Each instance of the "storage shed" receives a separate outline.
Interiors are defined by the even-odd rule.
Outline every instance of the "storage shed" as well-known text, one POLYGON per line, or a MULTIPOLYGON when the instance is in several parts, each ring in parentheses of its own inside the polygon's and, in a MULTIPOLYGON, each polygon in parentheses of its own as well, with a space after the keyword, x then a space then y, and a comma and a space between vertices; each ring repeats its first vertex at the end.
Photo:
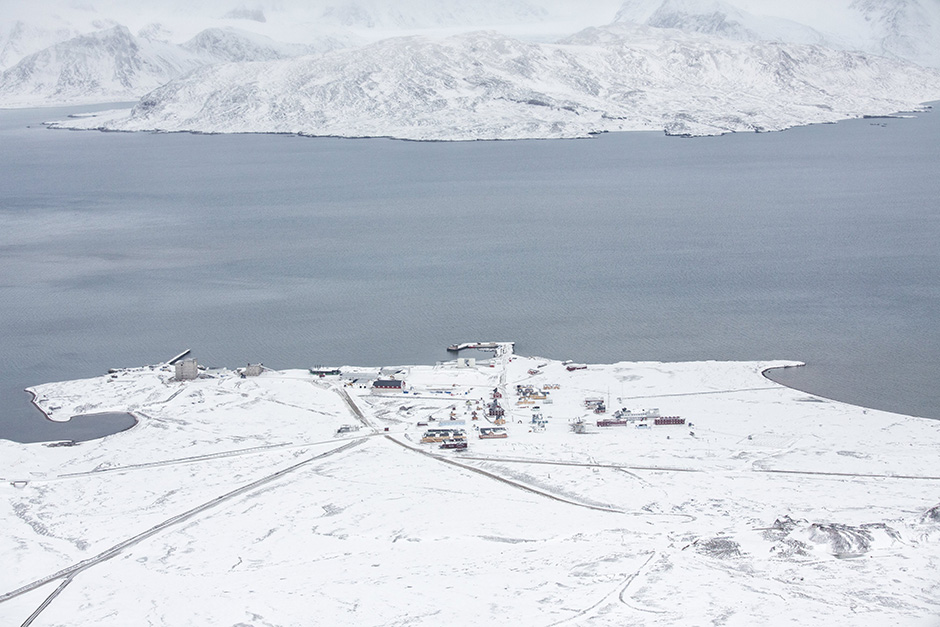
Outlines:
POLYGON ((373 382, 373 389, 399 391, 403 389, 404 382, 402 380, 392 379, 378 379, 373 382))

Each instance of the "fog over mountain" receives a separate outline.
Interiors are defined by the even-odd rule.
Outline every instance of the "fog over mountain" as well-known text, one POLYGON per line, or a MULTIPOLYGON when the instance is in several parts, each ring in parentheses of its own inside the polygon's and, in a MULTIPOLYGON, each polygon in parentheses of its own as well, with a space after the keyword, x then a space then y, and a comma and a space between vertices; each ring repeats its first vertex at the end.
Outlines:
POLYGON ((618 3, 607 0, 586 11, 570 0, 411 0, 399 3, 380 0, 318 1, 278 0, 248 4, 216 0, 195 3, 178 0, 158 0, 146 3, 115 0, 92 0, 87 3, 53 0, 34 3, 0 0, 0 106, 34 106, 132 100, 194 68, 225 62, 262 61, 313 54, 415 32, 442 35, 484 28, 507 30, 527 38, 556 39, 589 24, 608 22, 618 3))
POLYGON ((675 134, 707 134, 744 130, 764 130, 913 108, 940 95, 936 68, 940 67, 940 3, 936 0, 833 0, 822 5, 808 0, 639 0, 591 2, 589 9, 571 0, 406 0, 346 0, 189 3, 167 0, 144 4, 118 0, 92 0, 88 5, 47 0, 44 11, 0 0, 0 47, 0 106, 29 106, 143 99, 129 118, 75 122, 77 126, 217 132, 293 132, 349 136, 370 135, 438 139, 580 136, 608 130, 659 128, 675 134))
POLYGON ((788 2, 765 0, 626 0, 617 12, 615 20, 646 25, 658 28, 675 29, 740 40, 819 44, 838 49, 857 50, 910 61, 932 67, 940 67, 940 3, 936 0, 833 0, 824 3, 795 0, 788 2))

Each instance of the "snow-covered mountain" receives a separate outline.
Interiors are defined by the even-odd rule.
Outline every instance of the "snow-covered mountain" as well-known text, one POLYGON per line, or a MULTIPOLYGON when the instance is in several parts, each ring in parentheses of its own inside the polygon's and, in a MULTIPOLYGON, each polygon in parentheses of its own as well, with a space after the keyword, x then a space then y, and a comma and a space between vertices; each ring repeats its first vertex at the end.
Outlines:
POLYGON ((851 7, 859 12, 871 27, 875 45, 870 49, 879 53, 906 59, 932 67, 940 67, 940 3, 936 0, 853 0, 851 7))
MULTIPOLYGON (((770 129, 908 109, 939 96, 936 73, 914 67, 908 62, 940 68, 940 0, 790 0, 599 0, 587 7, 572 0, 404 0, 393 4, 380 0, 260 0, 256 2, 161 0, 133 6, 125 0, 89 0, 93 5, 49 0, 51 17, 44 21, 23 9, 0 14, 0 45, 9 57, 58 35, 86 32, 27 55, 0 75, 0 107, 134 100, 153 90, 127 118, 106 122, 110 128, 220 132, 289 132, 342 136, 377 135, 426 139, 569 137, 620 129, 661 129, 681 135, 770 129), (548 32, 574 32, 581 21, 615 18, 614 25, 588 28, 552 44, 541 43, 548 32), (468 34, 466 28, 497 24, 499 31, 468 34), (4 19, 17 21, 18 26, 3 30, 4 19), (303 57, 329 52, 321 59, 303 57)), ((80 124, 105 124, 101 119, 80 124)))
POLYGON ((940 3, 935 0, 834 0, 824 3, 809 4, 802 0, 784 3, 771 0, 625 0, 614 20, 660 28, 676 29, 745 41, 772 41, 819 44, 838 49, 857 50, 906 60, 923 65, 940 68, 940 3))
POLYGON ((345 42, 351 38, 369 41, 406 34, 453 34, 481 29, 493 29, 520 34, 526 33, 537 39, 565 36, 587 26, 608 23, 616 11, 620 0, 597 0, 587 3, 576 0, 399 0, 393 3, 383 0, 258 0, 243 4, 235 0, 150 0, 146 2, 127 0, 43 0, 39 2, 0 0, 0 54, 0 69, 5 69, 27 55, 76 36, 122 25, 141 36, 181 44, 207 29, 234 28, 277 40, 317 46, 324 37, 333 37, 345 42))
POLYGON ((265 36, 232 28, 210 28, 199 33, 190 40, 181 45, 182 48, 204 59, 219 62, 268 61, 323 52, 344 47, 348 45, 338 39, 330 38, 320 40, 316 45, 293 44, 280 42, 265 36))
POLYGON ((116 26, 106 30, 79 36, 29 55, 0 75, 0 105, 25 105, 41 103, 73 103, 136 99, 141 93, 154 88, 185 72, 204 64, 198 56, 183 49, 163 42, 137 39, 125 26, 116 26))
POLYGON ((0 24, 0 70, 7 68, 29 54, 79 35, 79 32, 65 26, 40 26, 19 20, 15 20, 4 24, 0 24))
POLYGON ((265 132, 347 136, 384 136, 428 140, 448 140, 573 137, 614 130, 663 129, 670 134, 701 135, 738 131, 775 130, 797 125, 914 108, 923 101, 940 98, 940 72, 876 56, 830 50, 822 47, 762 42, 739 42, 654 28, 614 25, 586 30, 556 45, 524 42, 490 32, 466 34, 437 41, 419 37, 389 39, 357 50, 341 50, 321 56, 253 64, 230 64, 203 68, 152 91, 125 117, 72 120, 66 126, 81 128, 216 132, 265 132))
POLYGON ((330 2, 321 8, 321 19, 344 26, 393 30, 423 28, 449 28, 459 26, 489 26, 542 20, 549 14, 545 7, 526 0, 477 0, 470 2, 463 0, 411 0, 407 2, 390 3, 385 0, 347 0, 343 2, 330 2))
POLYGON ((671 28, 745 41, 770 40, 785 41, 791 43, 819 44, 825 42, 825 36, 809 26, 780 17, 755 15, 721 0, 665 0, 652 3, 646 0, 634 0, 623 4, 614 21, 639 23, 658 28, 671 28))
POLYGON ((275 60, 360 45, 392 36, 418 32, 439 36, 481 28, 507 28, 513 32, 547 41, 572 32, 585 25, 609 21, 618 0, 600 0, 588 11, 572 0, 404 0, 393 4, 383 0, 263 0, 249 4, 218 0, 194 3, 183 0, 154 0, 145 4, 119 0, 89 0, 80 4, 67 0, 46 0, 41 4, 0 0, 0 72, 0 106, 32 106, 135 99, 157 86, 193 68, 215 63, 275 60))
POLYGON ((195 68, 226 62, 267 61, 317 53, 349 45, 339 39, 321 38, 316 45, 286 44, 251 32, 230 28, 209 28, 179 46, 163 40, 159 25, 153 25, 139 36, 133 36, 125 26, 117 26, 101 31, 72 38, 27 56, 0 75, 0 106, 34 106, 38 104, 62 104, 127 100, 136 100, 149 91, 195 68))

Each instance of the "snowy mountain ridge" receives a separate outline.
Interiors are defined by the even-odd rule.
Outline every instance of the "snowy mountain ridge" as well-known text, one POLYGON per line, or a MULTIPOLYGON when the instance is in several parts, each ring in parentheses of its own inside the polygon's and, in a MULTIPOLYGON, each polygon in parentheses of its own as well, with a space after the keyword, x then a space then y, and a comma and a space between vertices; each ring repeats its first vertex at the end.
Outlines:
POLYGON ((729 132, 777 130, 793 126, 913 109, 924 101, 940 98, 940 72, 880 57, 810 46, 762 42, 739 42, 693 34, 623 24, 587 29, 555 45, 524 42, 490 32, 471 33, 437 41, 419 37, 388 39, 363 48, 265 63, 230 64, 200 69, 148 93, 130 113, 65 121, 56 126, 133 131, 146 130, 222 133, 266 132, 353 137, 382 136, 421 140, 456 140, 583 137, 598 132, 628 130, 662 130, 675 135, 711 135, 729 132))
POLYGON ((638 14, 636 4, 625 5, 617 14, 616 21, 639 23, 658 28, 669 28, 745 41, 773 40, 791 43, 824 44, 825 36, 812 27, 780 17, 754 15, 726 2, 715 0, 665 0, 643 20, 642 15, 649 12, 648 8, 638 14))
POLYGON ((339 39, 324 38, 316 45, 286 44, 251 32, 230 28, 208 28, 180 46, 161 39, 158 29, 149 30, 146 37, 134 36, 125 26, 117 25, 105 30, 78 36, 27 56, 0 75, 0 106, 28 106, 137 100, 142 95, 193 69, 209 65, 228 62, 266 61, 316 53, 348 45, 339 39))
POLYGON ((344 47, 345 43, 332 37, 323 39, 312 45, 284 43, 247 31, 229 27, 225 28, 207 28, 179 47, 203 58, 221 62, 266 61, 313 54, 344 47))
POLYGON ((92 102, 135 99, 141 90, 154 88, 185 72, 204 64, 197 56, 175 46, 163 42, 137 39, 123 26, 116 26, 109 29, 76 37, 27 56, 14 66, 0 74, 0 106, 27 106, 39 104, 92 102))
POLYGON ((769 0, 627 0, 619 9, 614 21, 631 23, 666 29, 674 29, 745 41, 770 41, 819 44, 838 49, 861 51, 909 61, 930 67, 940 67, 940 2, 932 0, 836 0, 821 6, 803 5, 799 2, 782 3, 769 0))
POLYGON ((391 6, 381 0, 279 1, 236 6, 224 0, 195 5, 178 0, 157 0, 132 14, 123 0, 95 0, 88 6, 50 0, 51 16, 41 20, 20 6, 3 14, 17 25, 5 31, 0 17, 0 45, 7 58, 57 36, 91 27, 98 29, 32 52, 0 74, 0 106, 30 106, 136 100, 148 94, 129 117, 86 119, 71 125, 141 130, 220 132, 276 132, 349 136, 376 135, 418 139, 491 139, 537 137, 578 137, 611 130, 663 129, 672 134, 701 135, 750 130, 765 130, 910 109, 940 97, 935 72, 911 64, 940 68, 940 3, 935 0, 833 0, 824 4, 801 0, 625 0, 604 0, 581 9, 571 0, 475 0, 471 2, 410 0, 391 6), (590 27, 550 44, 538 36, 603 14, 618 21, 605 27, 590 27), (471 24, 501 24, 487 35, 465 32, 471 24), (207 26, 182 41, 179 36, 197 24, 207 26), (331 52, 321 60, 305 57, 331 52))

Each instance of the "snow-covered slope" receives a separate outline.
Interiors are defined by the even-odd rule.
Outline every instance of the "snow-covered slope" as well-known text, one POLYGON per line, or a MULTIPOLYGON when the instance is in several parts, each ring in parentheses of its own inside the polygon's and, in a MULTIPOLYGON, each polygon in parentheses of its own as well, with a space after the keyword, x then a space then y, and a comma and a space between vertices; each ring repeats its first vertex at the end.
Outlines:
POLYGON ((125 0, 43 0, 37 3, 18 0, 0 0, 0 70, 10 66, 25 56, 80 34, 86 34, 121 24, 147 38, 156 30, 162 40, 180 45, 205 29, 236 28, 276 40, 319 46, 321 39, 332 37, 344 42, 361 38, 366 41, 408 34, 453 34, 486 28, 510 31, 514 34, 526 33, 540 40, 565 36, 587 26, 608 23, 616 11, 619 0, 593 0, 589 3, 572 0, 401 0, 391 3, 386 0, 259 0, 245 4, 234 0, 153 0, 138 3, 125 0))
POLYGON ((341 47, 348 44, 333 38, 320 38, 315 45, 286 44, 251 32, 230 28, 208 28, 180 46, 165 41, 159 25, 153 24, 136 37, 124 26, 115 26, 105 30, 73 38, 29 55, 0 75, 0 106, 21 106, 133 100, 176 77, 196 68, 224 62, 265 61, 316 53, 341 47))
MULTIPOLYGON (((138 7, 137 15, 125 3, 96 0, 84 7, 48 0, 48 14, 19 6, 7 13, 4 5, 11 0, 0 0, 0 71, 0 106, 27 106, 132 100, 188 70, 215 63, 277 60, 354 46, 404 32, 460 32, 471 28, 508 26, 517 28, 571 16, 563 7, 571 1, 563 0, 553 13, 539 4, 542 0, 477 0, 473 2, 414 0, 394 4, 376 0, 262 3, 255 5, 225 5, 218 3, 186 3, 179 0, 163 0, 138 7), (188 35, 194 24, 203 24, 208 27, 188 35)), ((557 32, 567 34, 574 31, 563 28, 557 32)))
POLYGON ((851 7, 860 12, 872 29, 872 38, 876 44, 871 49, 886 55, 902 58, 933 67, 940 67, 940 2, 933 0, 853 0, 851 7))
POLYGON ((0 104, 9 105, 48 103, 69 103, 135 99, 142 93, 154 88, 187 71, 204 64, 197 56, 176 46, 157 41, 141 40, 135 37, 124 26, 116 26, 106 30, 73 38, 28 56, 0 75, 0 104))
POLYGON ((839 49, 858 50, 905 60, 932 67, 940 67, 940 3, 935 0, 833 0, 829 2, 808 4, 804 1, 782 3, 769 0, 627 0, 617 12, 616 21, 694 32, 747 41, 777 41, 793 43, 815 43, 839 49))
POLYGON ((4 24, 0 24, 0 70, 10 67, 29 54, 81 34, 67 27, 45 26, 40 26, 19 20, 15 20, 4 24))
POLYGON ((601 0, 586 7, 571 0, 404 0, 393 5, 379 0, 262 1, 250 4, 159 0, 131 9, 119 0, 94 0, 87 5, 49 0, 49 18, 19 7, 0 13, 0 62, 52 38, 93 27, 99 29, 33 52, 0 74, 0 107, 134 100, 153 90, 126 119, 74 121, 73 126, 218 132, 282 132, 345 136, 380 135, 418 139, 484 139, 537 137, 574 137, 610 130, 659 129, 678 134, 711 134, 731 131, 772 129, 907 109, 939 97, 936 73, 912 67, 908 62, 940 68, 940 3, 936 0, 834 0, 822 4, 809 0, 626 0, 601 0), (585 20, 610 20, 616 15, 616 24, 584 30, 553 45, 538 44, 548 32, 571 32, 585 20), (493 26, 519 35, 465 33, 477 25, 493 26), (415 38, 385 37, 406 31, 427 33, 415 38), (300 56, 335 51, 321 60, 300 56), (199 32, 189 32, 197 23, 206 26, 199 32), (380 41, 357 50, 366 40, 380 41), (258 68, 245 63, 270 62, 258 68))
POLYGON ((664 0, 656 7, 647 2, 633 1, 622 6, 615 20, 645 24, 658 28, 671 28, 745 41, 770 40, 785 41, 791 43, 819 44, 824 42, 826 37, 811 27, 780 17, 755 15, 720 0, 664 0))
POLYGON ((180 47, 207 60, 222 62, 266 61, 288 58, 327 51, 344 47, 344 43, 337 39, 328 39, 320 40, 317 45, 308 45, 283 43, 261 35, 233 28, 210 28, 201 32, 180 47))
POLYGON ((940 96, 940 73, 879 57, 833 51, 826 48, 761 42, 745 43, 650 28, 617 25, 586 30, 556 45, 525 43, 487 31, 435 41, 418 37, 391 39, 358 50, 334 52, 321 57, 204 68, 150 92, 127 116, 68 122, 68 127, 205 132, 271 132, 348 136, 388 136, 413 139, 446 140, 576 137, 603 131, 664 129, 671 134, 698 135, 740 131, 771 130, 862 115, 891 113, 940 96))
POLYGON ((326 21, 346 26, 386 29, 402 29, 509 24, 518 22, 535 21, 545 18, 549 12, 537 3, 524 0, 477 0, 470 2, 463 0, 413 0, 391 3, 384 0, 347 0, 340 2, 331 2, 322 7, 321 17, 326 21))

